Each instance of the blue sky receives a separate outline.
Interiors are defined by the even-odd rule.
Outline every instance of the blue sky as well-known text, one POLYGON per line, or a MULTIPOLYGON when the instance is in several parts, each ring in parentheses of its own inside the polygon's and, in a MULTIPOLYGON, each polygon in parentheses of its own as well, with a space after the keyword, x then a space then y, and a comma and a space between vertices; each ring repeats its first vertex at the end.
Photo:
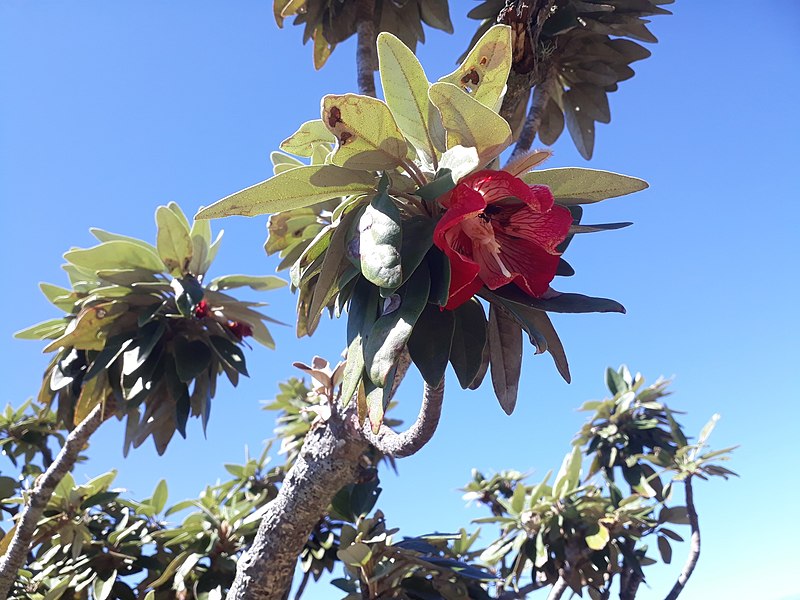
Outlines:
MULTIPOLYGON (((800 584, 791 578, 800 526, 795 517, 798 403, 798 243, 797 110, 800 8, 793 1, 731 2, 677 2, 673 16, 655 18, 651 28, 660 39, 650 59, 634 65, 638 75, 610 96, 612 123, 598 126, 593 166, 638 176, 651 182, 649 191, 588 208, 586 222, 635 221, 628 230, 583 236, 571 245, 567 258, 578 272, 561 289, 620 299, 628 315, 561 315, 554 318, 570 358, 573 384, 562 383, 549 358, 526 353, 521 397, 515 415, 507 418, 493 399, 489 385, 469 394, 449 385, 441 429, 422 453, 399 462, 400 477, 385 473, 381 503, 390 523, 409 535, 457 529, 482 512, 464 508, 459 491, 474 467, 487 471, 514 468, 540 475, 558 465, 585 416, 574 411, 584 400, 602 397, 604 367, 625 362, 649 378, 675 375, 673 406, 690 411, 682 421, 694 433, 716 411, 723 415, 711 442, 718 447, 741 444, 732 465, 742 479, 699 483, 696 494, 705 541, 700 565, 683 598, 799 598, 800 584)), ((46 360, 36 343, 12 340, 12 332, 57 314, 37 290, 38 281, 65 284, 60 255, 71 246, 91 246, 90 225, 153 240, 155 206, 175 200, 188 212, 271 175, 268 155, 302 121, 317 117, 322 94, 355 91, 354 45, 341 44, 324 70, 315 74, 299 28, 276 29, 268 0, 227 3, 205 1, 79 2, 5 0, 0 5, 0 178, 2 266, 7 282, 5 317, 0 323, 0 351, 7 376, 0 402, 18 404, 36 393, 46 360)), ((122 460, 122 424, 107 422, 94 438, 88 463, 78 468, 77 479, 118 467, 118 483, 146 497, 161 477, 169 478, 172 502, 195 495, 206 483, 224 475, 223 463, 241 461, 247 444, 255 453, 272 433, 272 415, 260 410, 260 400, 272 398, 278 381, 295 374, 290 363, 319 354, 334 360, 343 347, 343 323, 324 322, 313 339, 295 340, 291 328, 275 329, 278 351, 256 350, 248 356, 252 379, 219 389, 206 441, 197 422, 190 423, 188 440, 175 439, 163 458, 148 444, 122 460)), ((277 263, 263 254, 266 217, 214 222, 227 233, 213 273, 271 273, 277 263)), ((461 15, 473 2, 452 1, 456 35, 430 31, 418 54, 431 79, 449 73, 475 27, 461 15)), ((685 555, 681 548, 672 567, 651 569, 644 599, 664 597, 685 555)), ((565 136, 556 143, 551 166, 586 165, 565 136)), ((416 415, 420 383, 410 377, 399 396, 401 417, 416 415)), ((270 295, 272 317, 293 321, 294 299, 283 289, 270 295)), ((308 594, 309 598, 336 598, 333 588, 323 587, 308 594)))

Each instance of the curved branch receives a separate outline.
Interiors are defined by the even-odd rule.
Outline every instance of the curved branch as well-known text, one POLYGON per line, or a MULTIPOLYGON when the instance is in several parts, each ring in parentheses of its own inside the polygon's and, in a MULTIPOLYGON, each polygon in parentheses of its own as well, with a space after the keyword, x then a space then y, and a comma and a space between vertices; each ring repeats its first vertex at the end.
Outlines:
POLYGON ((701 541, 698 516, 694 503, 692 483, 691 482, 692 476, 691 475, 685 479, 685 485, 686 503, 689 521, 691 529, 690 550, 687 560, 677 581, 668 595, 666 596, 665 600, 676 600, 683 590, 694 570, 698 562, 701 548, 701 541))
POLYGON ((387 455, 397 458, 403 458, 414 454, 430 441, 436 431, 440 418, 444 392, 444 378, 439 385, 433 387, 425 382, 422 404, 419 414, 415 422, 407 430, 400 433, 395 432, 384 425, 376 436, 370 429, 367 423, 362 430, 365 439, 377 449, 387 455))
POLYGON ((523 586, 516 590, 510 590, 501 594, 497 598, 497 600, 521 600, 527 597, 527 595, 542 588, 546 584, 536 581, 534 581, 524 586, 523 586))
POLYGON ((0 600, 5 600, 20 568, 24 566, 37 524, 57 485, 73 467, 88 439, 104 421, 104 403, 100 403, 68 435, 62 448, 50 466, 35 482, 16 524, 16 529, 7 551, 0 560, 0 600))

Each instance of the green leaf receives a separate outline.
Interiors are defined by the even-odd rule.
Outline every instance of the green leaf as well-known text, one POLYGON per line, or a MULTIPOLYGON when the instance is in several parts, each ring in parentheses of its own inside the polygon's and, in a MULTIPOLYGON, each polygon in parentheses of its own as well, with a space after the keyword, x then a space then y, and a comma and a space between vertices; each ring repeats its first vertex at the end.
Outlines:
POLYGON ((436 387, 442 381, 447 366, 454 334, 455 320, 453 311, 444 311, 432 304, 427 304, 414 326, 408 341, 408 347, 411 358, 428 384, 436 387))
POLYGON ((564 113, 568 130, 577 149, 584 159, 588 160, 592 159, 595 136, 594 120, 582 110, 577 98, 572 94, 570 89, 563 96, 564 113))
POLYGON ((53 319, 42 322, 30 327, 19 331, 14 334, 14 338, 30 340, 51 339, 57 338, 63 334, 69 322, 65 319, 61 318, 59 319, 53 319))
POLYGON ((61 310, 68 313, 72 311, 75 302, 77 298, 73 296, 72 290, 53 285, 42 281, 39 285, 40 289, 47 299, 54 305, 61 310))
POLYGON ((430 286, 430 276, 427 266, 423 264, 416 270, 407 283, 398 290, 397 297, 387 299, 383 314, 376 321, 364 343, 364 353, 365 365, 368 376, 375 385, 382 387, 386 384, 387 377, 397 362, 397 358, 411 335, 412 329, 427 303, 430 286), (399 306, 391 305, 399 300, 399 306))
MULTIPOLYGON (((467 175, 478 169, 481 165, 481 159, 476 148, 456 145, 444 152, 439 163, 439 170, 438 175, 447 168, 453 186, 467 175)), ((441 191, 442 194, 450 191, 451 188, 441 191)), ((418 190, 416 193, 425 199, 429 199, 421 195, 418 190)))
POLYGON ((451 83, 434 83, 429 90, 429 98, 440 112, 446 133, 446 145, 448 150, 458 145, 476 148, 482 164, 486 164, 499 155, 512 141, 511 129, 505 119, 473 98, 451 83))
POLYGON ((360 268, 365 278, 377 286, 385 288, 394 288, 399 286, 403 279, 400 250, 402 242, 402 233, 400 213, 394 201, 385 190, 375 196, 365 210, 359 222, 359 238, 360 268))
POLYGON ((193 246, 190 234, 190 229, 184 218, 182 219, 172 210, 165 206, 159 206, 156 212, 157 236, 157 246, 158 252, 164 264, 172 275, 177 276, 183 275, 187 270, 192 258, 193 246))
POLYGON ((667 538, 663 536, 658 536, 657 541, 659 551, 661 556, 664 563, 669 564, 671 563, 672 555, 672 549, 670 544, 667 538))
POLYGON ((335 144, 336 138, 326 127, 321 118, 303 123, 296 132, 286 139, 280 144, 280 149, 298 156, 307 157, 311 157, 316 146, 320 144, 335 144))
POLYGON ((534 298, 526 294, 513 285, 506 285, 490 293, 480 293, 490 299, 492 295, 502 298, 504 302, 511 302, 528 306, 543 311, 562 313, 616 312, 625 314, 625 308, 618 302, 610 299, 589 297, 581 294, 563 293, 550 290, 551 297, 545 298, 534 298))
POLYGON ((198 340, 188 341, 184 336, 177 336, 174 340, 174 356, 176 369, 179 380, 185 383, 189 382, 209 367, 212 355, 211 351, 203 341, 198 340))
POLYGON ((153 506, 155 514, 161 513, 165 507, 168 496, 168 488, 166 480, 162 479, 157 485, 151 498, 150 504, 153 506))
POLYGON ((521 176, 522 180, 529 184, 547 185, 551 190, 557 203, 566 206, 577 204, 588 204, 641 191, 649 187, 647 182, 637 178, 606 171, 575 167, 535 170, 521 176))
POLYGON ((612 395, 616 395, 628 389, 628 388, 621 376, 617 371, 610 367, 606 368, 605 381, 607 387, 612 395))
POLYGON ((133 242, 120 240, 105 242, 91 248, 70 250, 63 255, 66 260, 79 268, 94 272, 105 270, 124 269, 140 269, 155 273, 164 272, 164 264, 157 253, 133 242))
POLYGON ((605 527, 603 523, 598 523, 598 532, 585 537, 585 542, 590 549, 597 551, 604 549, 610 540, 609 530, 605 527))
POLYGON ((493 111, 499 110, 512 62, 512 41, 511 28, 506 25, 495 25, 488 30, 471 49, 462 63, 454 72, 440 79, 440 81, 456 85, 463 91, 469 94, 476 100, 493 111))
POLYGON ((391 111, 385 103, 375 98, 353 94, 327 95, 322 98, 322 119, 325 125, 337 139, 337 145, 330 159, 331 164, 353 169, 376 170, 390 170, 405 162, 408 152, 408 145, 396 123, 391 111))
POLYGON ((508 415, 512 414, 516 404, 522 360, 522 335, 520 327, 507 312, 496 304, 490 306, 488 325, 488 342, 492 382, 496 396, 502 408, 508 415))
POLYGON ((580 479, 580 474, 582 463, 581 447, 576 445, 569 454, 565 456, 560 469, 553 484, 553 495, 558 498, 563 498, 577 487, 580 479))
POLYGON ((306 207, 326 200, 375 190, 376 178, 372 173, 349 169, 334 165, 312 165, 289 170, 260 183, 226 197, 199 211, 196 218, 201 219, 217 218, 234 215, 252 216, 306 207))
POLYGON ((467 389, 473 383, 481 368, 484 349, 487 343, 487 324, 486 317, 483 307, 479 301, 474 298, 452 311, 455 318, 453 338, 449 358, 462 389, 467 389))
POLYGON ((377 40, 377 49, 381 82, 385 98, 399 129, 408 140, 430 160, 438 156, 436 146, 429 130, 429 122, 431 118, 439 119, 428 97, 429 83, 422 66, 412 51, 395 36, 384 31, 379 34, 377 40))
POLYGON ((449 296, 449 291, 451 275, 450 268, 450 261, 437 247, 431 247, 425 258, 431 274, 431 290, 429 298, 430 302, 442 307, 446 306, 449 296))
POLYGON ((338 558, 348 565, 358 567, 366 565, 372 556, 372 552, 369 546, 361 542, 357 542, 348 547, 339 549, 337 553, 338 558))
POLYGON ((93 581, 93 596, 95 600, 105 600, 109 598, 113 587, 117 577, 117 571, 113 570, 108 577, 104 579, 99 576, 93 581))
POLYGON ((249 287, 254 290, 259 291, 267 291, 280 288, 286 286, 286 282, 280 277, 272 276, 227 275, 213 279, 208 285, 208 289, 213 291, 224 290, 242 287, 249 287))
POLYGON ((226 338, 213 335, 209 337, 214 349, 222 360, 243 375, 248 376, 246 367, 245 358, 240 347, 235 344, 226 338))

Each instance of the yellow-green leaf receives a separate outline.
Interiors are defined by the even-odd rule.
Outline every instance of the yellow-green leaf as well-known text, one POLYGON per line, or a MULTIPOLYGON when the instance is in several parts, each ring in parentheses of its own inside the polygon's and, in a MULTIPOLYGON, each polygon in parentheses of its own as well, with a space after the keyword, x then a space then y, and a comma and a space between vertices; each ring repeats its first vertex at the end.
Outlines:
POLYGON ((586 544, 590 549, 598 551, 603 549, 608 544, 610 537, 609 530, 605 527, 603 523, 598 523, 599 531, 596 533, 585 537, 586 544))
MULTIPOLYGON (((311 157, 315 146, 319 144, 333 144, 337 140, 324 124, 320 118, 303 123, 296 132, 286 139, 280 144, 280 149, 298 156, 307 157, 311 157)), ((273 157, 273 163, 275 163, 274 156, 273 157)))
POLYGON ((440 112, 446 133, 446 143, 448 150, 458 145, 476 148, 483 164, 487 163, 499 155, 511 142, 512 134, 508 123, 500 116, 451 83, 435 83, 430 87, 429 96, 432 102, 440 112))
POLYGON ((495 25, 484 34, 473 47, 461 65, 452 73, 440 79, 440 81, 454 84, 485 106, 495 111, 499 110, 512 62, 512 52, 511 27, 504 25, 495 25))
POLYGON ((182 276, 192 260, 193 246, 190 234, 190 229, 187 222, 179 217, 174 211, 165 206, 159 206, 156 212, 157 236, 157 246, 158 252, 164 264, 173 276, 182 276))
POLYGON ((83 310, 75 320, 71 321, 63 335, 52 342, 42 350, 46 353, 53 351, 62 346, 70 346, 85 350, 101 350, 105 343, 105 335, 103 329, 128 309, 128 304, 116 301, 96 305, 83 310))
POLYGON ((349 169, 334 165, 312 165, 289 170, 220 200, 198 212, 196 218, 201 219, 217 218, 234 215, 253 216, 309 206, 333 198, 375 190, 376 176, 368 172, 349 169))
POLYGON ((429 130, 430 117, 439 118, 428 97, 429 83, 422 66, 412 51, 395 36, 383 31, 377 38, 377 48, 381 81, 386 101, 400 129, 408 140, 431 160, 437 156, 436 148, 429 130))
POLYGON ((14 338, 30 340, 51 339, 62 335, 67 325, 67 321, 62 318, 58 319, 54 319, 42 322, 30 327, 14 333, 14 338))
POLYGON ((129 241, 121 240, 112 240, 87 249, 74 249, 65 253, 64 258, 78 268, 93 272, 116 269, 141 269, 153 272, 160 272, 164 271, 164 265, 158 254, 149 249, 129 241))
POLYGON ((337 145, 331 157, 331 164, 354 169, 377 170, 390 170, 405 162, 408 152, 408 145, 387 104, 374 98, 355 94, 327 95, 322 98, 322 119, 325 125, 336 137, 337 145))
POLYGON ((640 191, 649 187, 646 181, 637 178, 606 171, 573 167, 571 168, 557 168, 532 171, 521 176, 522 180, 529 184, 539 184, 549 186, 557 202, 562 205, 587 204, 640 191))

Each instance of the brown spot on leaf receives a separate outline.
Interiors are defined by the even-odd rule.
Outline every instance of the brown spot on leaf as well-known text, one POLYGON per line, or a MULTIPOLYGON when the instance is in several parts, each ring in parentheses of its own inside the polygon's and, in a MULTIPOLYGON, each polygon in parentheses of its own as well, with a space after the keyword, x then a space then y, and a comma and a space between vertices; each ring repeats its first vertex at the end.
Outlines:
POLYGON ((480 65, 482 66, 486 66, 486 65, 489 61, 488 57, 486 56, 482 56, 480 60, 480 65))
POLYGON ((475 68, 471 68, 466 74, 462 76, 461 81, 462 84, 465 85, 469 84, 476 85, 480 82, 480 77, 478 73, 475 68))
POLYGON ((107 314, 107 311, 103 308, 99 307, 95 309, 95 314, 96 318, 101 319, 105 318, 107 314))
POLYGON ((328 124, 331 128, 335 127, 338 123, 342 122, 341 116, 341 112, 339 108, 333 105, 329 111, 328 124))
POLYGON ((353 139, 353 134, 347 131, 343 131, 340 135, 339 137, 339 141, 342 146, 344 146, 352 137, 353 139))

